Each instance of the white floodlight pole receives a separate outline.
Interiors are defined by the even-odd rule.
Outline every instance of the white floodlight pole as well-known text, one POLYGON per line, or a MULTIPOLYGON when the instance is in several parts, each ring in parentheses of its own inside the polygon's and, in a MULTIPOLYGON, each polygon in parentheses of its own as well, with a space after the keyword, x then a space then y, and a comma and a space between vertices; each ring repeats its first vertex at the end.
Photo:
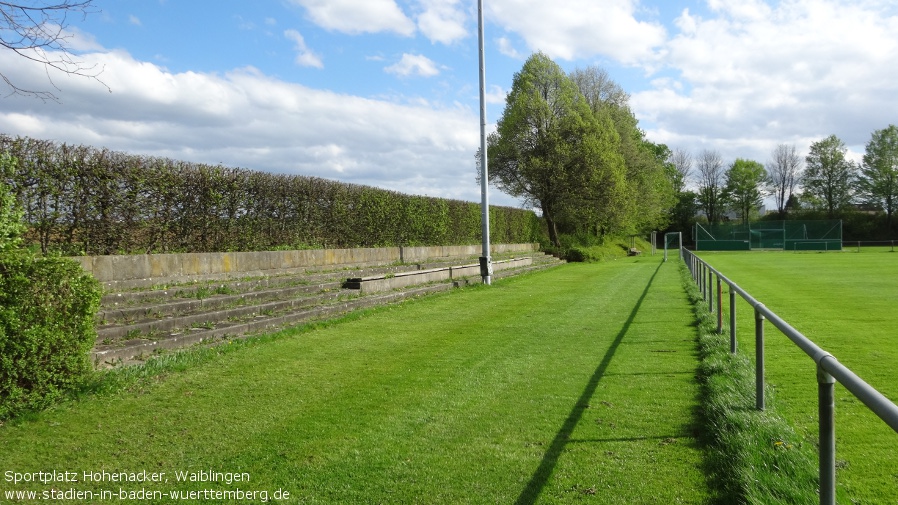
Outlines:
POLYGON ((486 125, 485 90, 485 68, 483 0, 478 0, 479 67, 480 95, 480 126, 481 144, 480 148, 482 215, 482 255, 480 259, 480 268, 483 284, 491 285, 492 268, 490 254, 489 218, 488 180, 487 157, 486 125))

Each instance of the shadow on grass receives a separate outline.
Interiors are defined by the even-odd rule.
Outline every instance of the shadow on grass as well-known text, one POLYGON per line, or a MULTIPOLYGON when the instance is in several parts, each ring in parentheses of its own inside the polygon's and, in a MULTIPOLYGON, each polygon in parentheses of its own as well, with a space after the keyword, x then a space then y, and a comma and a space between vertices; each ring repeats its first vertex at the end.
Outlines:
POLYGON ((639 311, 663 263, 659 263, 622 328, 617 335, 590 379, 581 395, 546 451, 539 466, 515 502, 516 505, 530 505, 535 503, 550 477, 562 452, 571 441, 570 436, 582 418, 584 411, 589 407, 589 402, 623 339, 639 311))

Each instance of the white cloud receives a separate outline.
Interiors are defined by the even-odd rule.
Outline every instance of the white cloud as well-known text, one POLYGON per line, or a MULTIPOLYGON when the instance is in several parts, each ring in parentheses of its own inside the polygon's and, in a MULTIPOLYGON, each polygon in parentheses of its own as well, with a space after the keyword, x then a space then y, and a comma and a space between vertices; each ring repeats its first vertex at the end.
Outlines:
POLYGON ((393 32, 406 36, 412 36, 415 31, 415 24, 407 17, 399 6, 392 0, 290 0, 291 3, 299 5, 306 9, 311 20, 325 29, 352 34, 387 32, 393 32))
POLYGON ((319 68, 323 68, 323 63, 319 55, 315 53, 308 48, 302 35, 297 30, 289 29, 284 32, 285 37, 294 42, 294 50, 297 54, 294 61, 299 65, 304 66, 309 66, 319 68))
POLYGON ((511 41, 506 37, 501 37, 497 40, 499 52, 504 55, 517 60, 522 60, 526 57, 520 53, 513 45, 511 41))
MULTIPOLYGON (((222 74, 190 72, 174 73, 147 62, 138 61, 122 51, 84 55, 85 60, 106 66, 105 80, 114 93, 93 81, 63 77, 56 79, 63 105, 14 96, 5 99, 0 116, 0 132, 34 137, 204 163, 216 163, 272 172, 301 174, 377 186, 403 192, 479 201, 479 187, 474 180, 473 157, 479 142, 479 123, 476 112, 464 107, 439 108, 429 104, 402 104, 309 88, 270 77, 250 67, 222 74)), ((0 68, 17 68, 16 76, 22 86, 42 89, 50 86, 41 66, 23 66, 8 52, 0 52, 0 68)))
POLYGON ((433 61, 422 55, 417 55, 404 53, 400 61, 393 65, 386 67, 385 72, 392 73, 405 77, 415 75, 426 77, 430 77, 438 75, 440 71, 437 66, 433 61))
POLYGON ((77 52, 84 52, 101 51, 105 49, 95 38, 92 34, 83 31, 76 27, 68 26, 61 34, 64 39, 68 48, 72 51, 77 52))
POLYGON ((731 151, 729 157, 751 157, 763 162, 777 143, 795 143, 801 150, 808 138, 816 140, 835 133, 850 146, 864 144, 873 130, 895 122, 893 110, 888 106, 898 94, 898 67, 893 63, 898 52, 898 20, 893 7, 877 1, 795 0, 779 3, 774 7, 757 0, 711 0, 711 12, 707 19, 684 10, 675 23, 680 30, 667 44, 663 55, 671 75, 653 82, 652 89, 634 93, 631 100, 638 117, 651 125, 647 130, 653 140, 668 139, 698 147, 713 143, 731 151))
POLYGON ((465 25, 467 16, 462 9, 460 0, 418 0, 423 11, 417 16, 418 28, 432 42, 437 42, 448 45, 467 37, 467 31, 465 25))
POLYGON ((485 97, 486 103, 493 104, 505 104, 508 93, 500 86, 493 85, 485 92, 485 97))
POLYGON ((568 0, 564 2, 536 2, 525 0, 495 0, 486 4, 490 21, 523 38, 531 51, 541 51, 553 58, 571 60, 603 54, 625 64, 635 64, 652 58, 655 52, 665 41, 665 30, 660 24, 636 20, 635 15, 638 5, 638 0, 568 0))
POLYGON ((133 15, 129 15, 129 23, 133 25, 139 26, 143 26, 141 21, 137 16, 133 15))

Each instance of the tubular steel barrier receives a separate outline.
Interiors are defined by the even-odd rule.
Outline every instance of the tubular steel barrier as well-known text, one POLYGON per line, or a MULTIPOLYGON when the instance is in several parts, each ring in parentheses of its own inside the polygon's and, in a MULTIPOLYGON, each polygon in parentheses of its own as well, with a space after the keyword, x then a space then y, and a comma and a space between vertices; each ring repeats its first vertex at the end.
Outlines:
POLYGON ((794 328, 732 281, 690 251, 683 249, 683 258, 702 294, 708 300, 709 308, 713 314, 711 282, 712 276, 717 278, 717 302, 718 333, 723 333, 721 314, 722 283, 729 285, 730 335, 730 351, 736 353, 736 293, 741 297, 755 310, 756 361, 756 408, 761 411, 765 409, 764 386, 764 319, 768 320, 814 361, 817 367, 818 397, 820 505, 835 505, 835 471, 836 467, 835 448, 834 385, 837 380, 850 392, 898 434, 898 407, 887 398, 838 361, 831 355, 794 328))

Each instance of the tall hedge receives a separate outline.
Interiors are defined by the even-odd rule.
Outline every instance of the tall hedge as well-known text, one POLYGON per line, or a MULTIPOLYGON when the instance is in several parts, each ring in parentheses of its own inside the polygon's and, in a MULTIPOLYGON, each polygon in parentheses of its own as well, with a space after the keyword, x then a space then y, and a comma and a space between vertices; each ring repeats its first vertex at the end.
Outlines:
MULTIPOLYGON (((127 254, 131 253, 248 251, 293 248, 324 248, 478 244, 481 240, 480 206, 476 203, 408 195, 386 190, 306 176, 263 173, 245 169, 178 161, 20 137, 0 136, 0 152, 8 152, 20 160, 16 172, 7 179, 23 208, 29 229, 24 239, 44 252, 57 251, 66 254, 127 254)), ((540 241, 540 219, 531 211, 506 207, 490 207, 492 242, 520 243, 540 241)))

